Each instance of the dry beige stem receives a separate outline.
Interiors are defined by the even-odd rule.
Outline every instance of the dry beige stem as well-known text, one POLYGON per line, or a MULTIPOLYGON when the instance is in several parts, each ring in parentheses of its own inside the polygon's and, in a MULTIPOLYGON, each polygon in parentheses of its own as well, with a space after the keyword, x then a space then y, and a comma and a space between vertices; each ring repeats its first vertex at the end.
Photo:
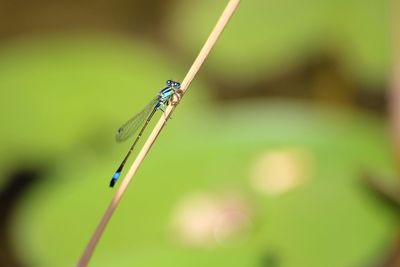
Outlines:
MULTIPOLYGON (((102 218, 98 226, 80 259, 77 265, 79 267, 83 267, 87 266, 97 244, 102 234, 112 215, 119 203, 133 177, 154 143, 171 114, 180 100, 177 100, 175 105, 169 105, 165 112, 165 116, 161 117, 153 129, 132 165, 122 181, 122 182, 108 208, 102 218)), ((184 79, 181 86, 182 96, 184 95, 192 81, 222 32, 241 0, 230 0, 200 52, 184 79)))

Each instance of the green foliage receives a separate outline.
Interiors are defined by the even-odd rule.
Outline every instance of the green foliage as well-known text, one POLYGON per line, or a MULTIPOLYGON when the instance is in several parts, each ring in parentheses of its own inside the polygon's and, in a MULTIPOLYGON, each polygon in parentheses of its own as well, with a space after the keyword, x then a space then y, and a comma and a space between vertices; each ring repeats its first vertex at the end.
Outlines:
MULTIPOLYGON (((303 0, 275 1, 254 0, 241 2, 238 10, 233 17, 209 59, 209 68, 218 75, 231 80, 241 80, 251 83, 255 80, 268 74, 274 74, 306 60, 316 53, 331 53, 340 58, 344 68, 355 77, 364 82, 382 82, 388 77, 390 58, 389 16, 389 2, 376 0, 366 2, 357 0, 343 1, 329 0, 331 1, 303 0)), ((172 38, 182 50, 194 54, 213 26, 220 13, 224 9, 225 1, 183 1, 172 18, 170 36, 177 36, 172 33, 180 32, 181 38, 172 38), (191 21, 183 24, 182 21, 191 21)))
MULTIPOLYGON (((246 102, 215 106, 208 101, 205 85, 196 81, 157 141, 134 180, 106 230, 93 258, 92 266, 259 266, 268 259, 283 267, 359 266, 374 259, 381 251, 381 246, 389 242, 396 225, 393 215, 362 189, 359 174, 370 169, 391 173, 393 166, 383 119, 354 111, 322 110, 299 102, 246 102), (177 204, 186 196, 200 191, 218 193, 232 188, 243 195, 253 212, 248 236, 231 244, 205 248, 190 247, 179 244, 170 231, 172 214, 177 204), (250 185, 251 167, 259 154, 286 147, 302 148, 313 157, 314 169, 307 182, 291 191, 274 197, 257 193, 250 185)), ((0 141, 0 172, 4 173, 12 165, 25 161, 47 164, 49 171, 41 184, 23 199, 16 214, 13 232, 16 247, 28 265, 47 266, 70 266, 76 263, 115 191, 107 187, 109 180, 130 144, 115 145, 113 136, 117 127, 147 103, 163 85, 165 79, 181 79, 185 72, 174 58, 167 58, 151 44, 132 39, 108 38, 100 36, 71 35, 32 40, 28 38, 10 43, 0 51, 0 117, 3 126, 0 141)), ((244 1, 205 66, 224 78, 249 81, 264 74, 266 70, 273 72, 304 59, 315 49, 320 49, 334 39, 351 70, 364 79, 382 80, 387 73, 389 53, 387 33, 383 26, 387 18, 387 7, 384 2, 322 1, 244 1)), ((222 1, 217 9, 211 1, 183 2, 170 29, 186 38, 174 38, 184 54, 194 56, 224 6, 222 1)))
MULTIPOLYGON (((155 145, 133 182, 106 231, 93 258, 92 266, 190 266, 257 266, 270 253, 283 266, 354 266, 364 262, 380 251, 380 246, 391 239, 391 232, 396 226, 393 216, 374 201, 360 186, 359 179, 364 166, 379 170, 390 170, 392 165, 382 122, 370 116, 352 112, 339 112, 332 110, 317 110, 298 103, 246 103, 215 107, 203 102, 202 108, 188 105, 192 95, 186 98, 155 145), (169 231, 172 213, 176 205, 184 196, 197 191, 218 192, 226 188, 234 188, 247 198, 255 211, 249 235, 246 239, 227 246, 221 245, 214 248, 192 248, 179 245, 169 231), (300 147, 310 152, 315 162, 315 170, 307 183, 291 192, 275 197, 257 194, 249 185, 250 168, 255 157, 261 153, 283 147, 300 147), (191 117, 186 114, 196 114, 191 117)), ((121 150, 100 155, 85 150, 60 158, 57 169, 46 180, 52 180, 25 199, 16 219, 15 233, 19 249, 29 262, 38 262, 42 266, 72 266, 79 256, 114 193, 107 186, 108 180, 126 147, 121 150)), ((195 85, 192 92, 201 91, 201 87, 195 85)))

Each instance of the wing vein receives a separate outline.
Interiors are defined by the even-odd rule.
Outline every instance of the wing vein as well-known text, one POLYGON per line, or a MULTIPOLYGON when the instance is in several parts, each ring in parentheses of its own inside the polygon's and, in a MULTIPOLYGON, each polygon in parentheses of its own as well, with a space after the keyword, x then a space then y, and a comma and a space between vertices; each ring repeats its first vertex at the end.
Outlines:
POLYGON ((134 134, 144 122, 151 112, 155 107, 158 101, 158 98, 156 97, 148 104, 143 108, 143 110, 136 114, 119 128, 118 129, 115 137, 117 142, 122 142, 126 140, 134 134))

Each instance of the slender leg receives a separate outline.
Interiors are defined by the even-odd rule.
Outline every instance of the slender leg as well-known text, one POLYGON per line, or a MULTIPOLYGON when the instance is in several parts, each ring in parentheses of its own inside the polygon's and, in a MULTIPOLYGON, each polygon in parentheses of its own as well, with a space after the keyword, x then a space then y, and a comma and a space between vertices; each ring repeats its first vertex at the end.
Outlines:
POLYGON ((172 99, 171 104, 172 102, 172 105, 176 106, 181 99, 182 97, 182 90, 178 89, 180 90, 178 90, 172 95, 177 99, 172 99))

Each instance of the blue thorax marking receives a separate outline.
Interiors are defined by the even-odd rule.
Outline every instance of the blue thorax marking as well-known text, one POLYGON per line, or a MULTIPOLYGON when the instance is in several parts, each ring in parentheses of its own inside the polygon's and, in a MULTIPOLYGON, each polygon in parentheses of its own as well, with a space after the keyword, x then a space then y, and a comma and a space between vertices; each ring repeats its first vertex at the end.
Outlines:
POLYGON ((175 88, 174 90, 172 87, 168 87, 160 91, 159 96, 159 100, 160 102, 164 102, 168 101, 175 92, 175 88))

